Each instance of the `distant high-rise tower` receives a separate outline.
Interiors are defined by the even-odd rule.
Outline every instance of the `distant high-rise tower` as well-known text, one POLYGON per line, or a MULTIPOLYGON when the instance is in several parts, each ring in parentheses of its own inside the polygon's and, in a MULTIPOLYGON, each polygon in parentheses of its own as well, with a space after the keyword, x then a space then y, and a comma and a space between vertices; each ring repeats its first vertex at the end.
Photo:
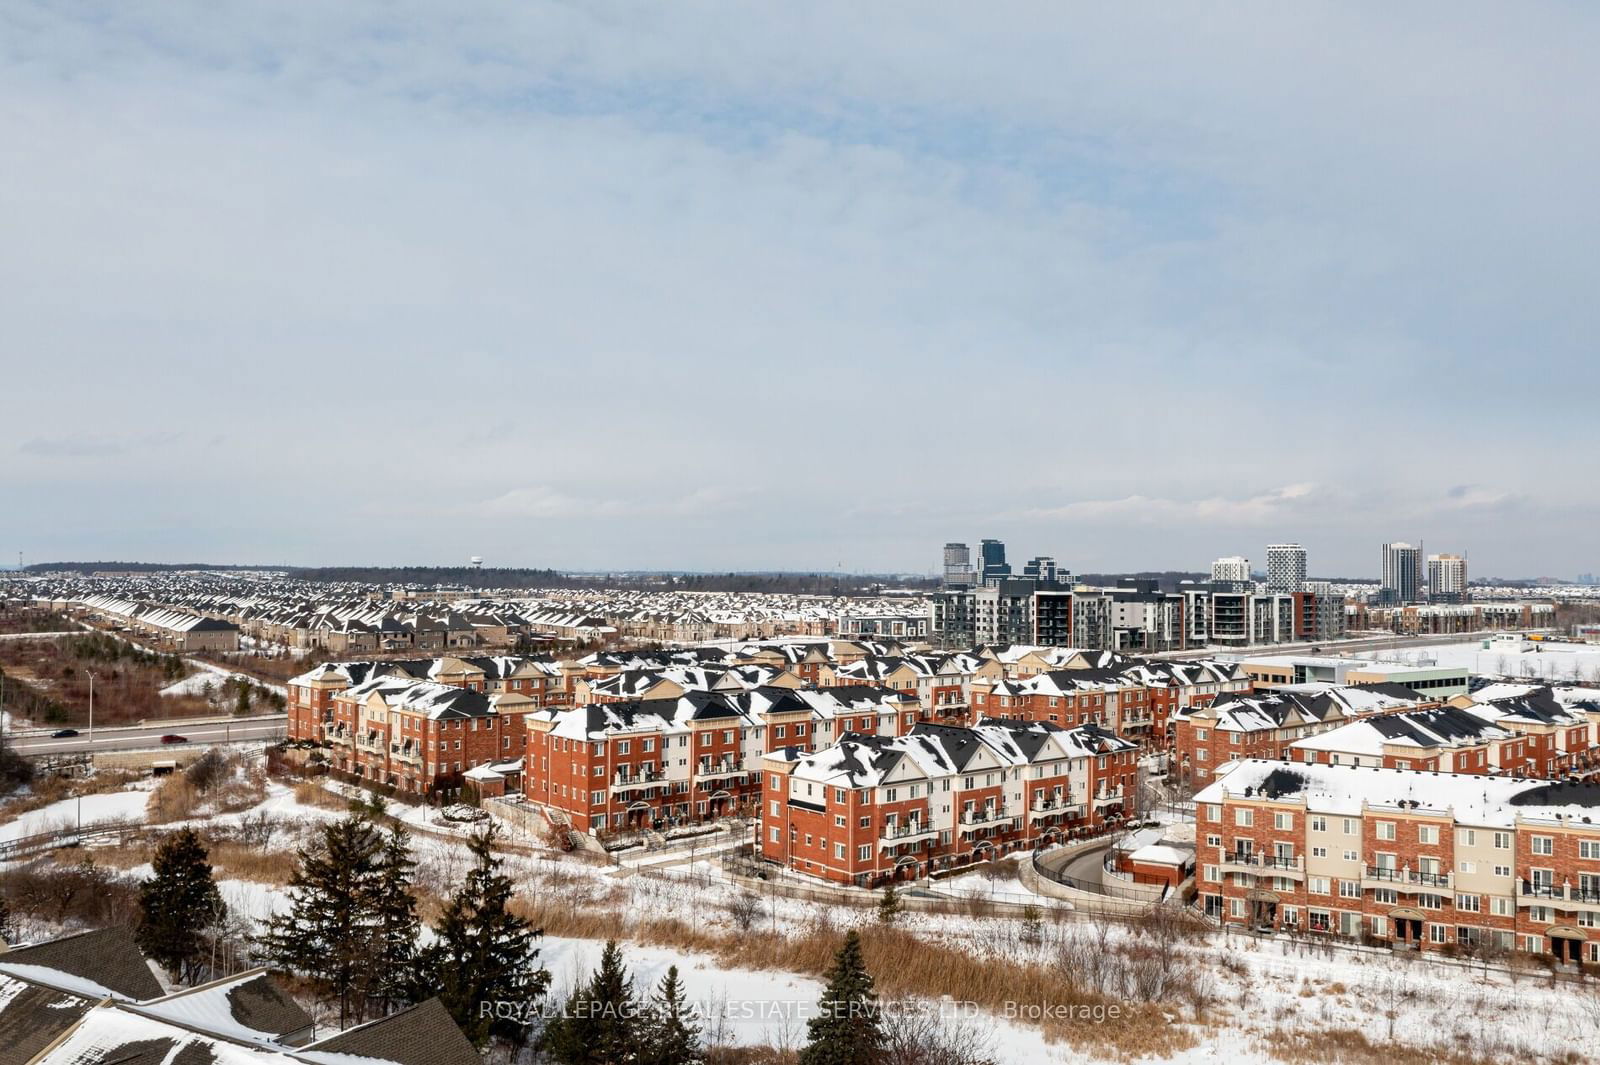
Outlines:
POLYGON ((1215 559, 1211 568, 1211 578, 1213 582, 1248 583, 1251 579, 1250 563, 1247 558, 1240 556, 1215 559))
POLYGON ((1024 564, 1024 576, 1035 579, 1042 583, 1055 583, 1058 579, 1058 568, 1055 558, 1048 556, 1038 556, 1024 564))
POLYGON ((986 584, 1011 575, 1011 570, 1006 561, 1004 543, 996 539, 983 539, 980 545, 980 582, 986 584))
POLYGON ((1467 563, 1464 557, 1452 554, 1435 554, 1428 556, 1427 565, 1429 595, 1430 601, 1442 603, 1461 603, 1467 600, 1467 563))
POLYGON ((1414 604, 1420 600, 1420 554, 1418 548, 1406 542, 1395 542, 1383 545, 1382 558, 1382 582, 1380 590, 1380 601, 1392 605, 1414 604))
POLYGON ((958 542, 947 542, 944 547, 943 561, 944 585, 946 589, 971 587, 974 582, 974 574, 971 559, 971 554, 967 544, 958 542))
POLYGON ((1274 544, 1267 547, 1267 591, 1275 593, 1295 593, 1303 590, 1307 573, 1307 553, 1301 544, 1274 544))

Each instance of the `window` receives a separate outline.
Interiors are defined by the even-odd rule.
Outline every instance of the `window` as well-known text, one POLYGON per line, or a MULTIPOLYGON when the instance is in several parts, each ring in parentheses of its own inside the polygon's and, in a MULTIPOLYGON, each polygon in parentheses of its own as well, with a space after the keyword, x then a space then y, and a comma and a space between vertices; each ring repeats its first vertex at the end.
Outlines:
POLYGON ((1325 895, 1330 894, 1330 882, 1328 878, 1317 876, 1310 876, 1307 882, 1307 889, 1309 893, 1325 895))
POLYGON ((1206 819, 1212 821, 1220 821, 1222 814, 1222 807, 1217 804, 1208 804, 1206 807, 1206 819))
POLYGON ((1492 844, 1495 849, 1511 849, 1511 833, 1505 832, 1495 832, 1493 835, 1492 844))
POLYGON ((1418 840, 1420 845, 1436 845, 1438 842, 1438 827, 1431 825, 1420 825, 1418 828, 1418 840))
POLYGON ((1274 812, 1274 830, 1287 831, 1293 829, 1293 814, 1285 812, 1274 812))
POLYGON ((1544 855, 1548 856, 1553 854, 1553 837, 1547 836, 1533 836, 1530 841, 1531 847, 1531 852, 1536 855, 1544 855))
POLYGON ((1462 846, 1476 846, 1476 832, 1472 829, 1462 829, 1458 831, 1458 843, 1462 846))
POLYGON ((1579 840, 1579 858, 1585 860, 1600 860, 1600 840, 1579 840))
POLYGON ((1348 818, 1344 818, 1342 829, 1344 835, 1355 835, 1358 831, 1358 823, 1356 819, 1348 818))
POLYGON ((1473 894, 1458 894, 1456 898, 1456 904, 1458 911, 1470 912, 1475 913, 1480 912, 1480 896, 1473 894))
POLYGON ((1360 882, 1352 880, 1339 880, 1339 894, 1341 898, 1352 899, 1360 899, 1362 894, 1360 882))
POLYGON ((1236 825, 1240 827, 1253 827, 1253 810, 1246 808, 1241 808, 1236 810, 1236 825))
POLYGON ((1317 832, 1327 832, 1327 821, 1326 817, 1318 815, 1311 818, 1310 826, 1312 831, 1317 832))
POLYGON ((1395 823, 1379 821, 1376 825, 1376 838, 1385 841, 1392 841, 1396 839, 1396 828, 1395 823))

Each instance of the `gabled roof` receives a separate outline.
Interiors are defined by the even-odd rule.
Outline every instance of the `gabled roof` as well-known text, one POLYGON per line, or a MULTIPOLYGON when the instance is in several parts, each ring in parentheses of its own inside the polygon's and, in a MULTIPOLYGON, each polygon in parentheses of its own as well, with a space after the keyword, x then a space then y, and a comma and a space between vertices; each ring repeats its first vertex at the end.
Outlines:
POLYGON ((133 1001, 153 999, 164 994, 164 989, 135 943, 131 932, 124 928, 114 927, 66 936, 41 944, 14 948, 0 956, 0 971, 32 981, 84 994, 95 994, 94 988, 102 989, 110 996, 133 1001))
POLYGON ((87 996, 72 994, 0 973, 0 1065, 25 1065, 88 1012, 97 1000, 87 996))
POLYGON ((326 1061, 333 1065, 338 1061, 333 1055, 344 1055, 395 1065, 482 1065, 482 1059, 462 1033, 437 997, 307 1046, 296 1054, 310 1061, 326 1061))

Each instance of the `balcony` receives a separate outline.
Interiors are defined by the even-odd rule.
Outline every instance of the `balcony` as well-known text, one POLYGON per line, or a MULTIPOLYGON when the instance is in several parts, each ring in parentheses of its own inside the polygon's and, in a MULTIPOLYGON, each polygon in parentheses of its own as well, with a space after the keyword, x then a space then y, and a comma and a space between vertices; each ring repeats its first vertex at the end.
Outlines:
POLYGON ((1104 795, 1095 796, 1092 801, 1093 808, 1097 811, 1123 802, 1124 796, 1120 788, 1104 795))
POLYGON ((1453 874, 1412 871, 1408 867, 1398 868, 1367 866, 1363 872, 1362 883, 1363 890, 1386 888, 1406 893, 1447 892, 1453 890, 1453 874))
POLYGON ((1591 911, 1600 911, 1600 888, 1586 888, 1568 883, 1559 885, 1524 881, 1519 882, 1519 905, 1552 905, 1558 908, 1591 911))
POLYGON ((390 750, 392 758, 398 761, 421 766, 423 760, 421 750, 413 745, 392 744, 390 750))
POLYGON ((959 815, 960 834, 965 835, 982 828, 994 826, 1009 826, 1013 820, 1012 815, 1008 814, 1002 805, 992 807, 982 807, 969 811, 964 811, 959 815))
POLYGON ((635 773, 616 772, 610 784, 610 793, 614 795, 642 788, 646 788, 663 784, 666 778, 659 768, 651 767, 635 773))
POLYGON ((1249 852, 1223 853, 1220 869, 1223 873, 1243 873, 1256 876, 1281 876, 1299 880, 1304 878, 1304 858, 1299 856, 1286 856, 1249 852))
POLYGON ((890 847, 907 843, 914 843, 924 839, 934 839, 939 834, 937 829, 919 820, 912 820, 907 822, 887 824, 881 830, 879 839, 880 847, 890 847))
POLYGON ((701 761, 696 768, 696 777, 703 779, 728 779, 745 776, 750 772, 734 759, 725 758, 715 761, 701 761))
POLYGON ((355 747, 360 750, 375 754, 387 754, 389 745, 386 738, 380 733, 367 733, 355 739, 355 747))
POLYGON ((1083 818, 1086 806, 1080 802, 1073 802, 1069 798, 1057 798, 1053 797, 1034 801, 1029 809, 1029 821, 1035 821, 1057 816, 1069 819, 1083 818))

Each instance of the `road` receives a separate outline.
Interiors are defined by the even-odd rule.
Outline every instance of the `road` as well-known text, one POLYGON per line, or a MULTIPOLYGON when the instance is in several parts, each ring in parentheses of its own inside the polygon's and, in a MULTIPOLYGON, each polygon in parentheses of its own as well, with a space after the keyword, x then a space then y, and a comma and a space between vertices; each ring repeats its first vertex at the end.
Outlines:
POLYGON ((57 739, 46 733, 29 732, 5 737, 6 745, 26 756, 45 756, 134 749, 159 746, 162 735, 175 734, 185 736, 190 746, 217 744, 250 740, 264 741, 281 739, 285 735, 286 719, 284 715, 202 723, 175 720, 155 722, 142 726, 112 726, 95 729, 92 743, 85 727, 77 737, 57 739))
POLYGON ((1387 650, 1406 651, 1435 646, 1474 642, 1499 633, 1485 630, 1481 632, 1410 637, 1391 635, 1346 640, 1273 645, 1247 648, 1212 648, 1152 654, 1151 658, 1179 661, 1218 657, 1223 654, 1233 657, 1264 657, 1282 655, 1308 655, 1315 646, 1318 657, 1331 657, 1357 652, 1387 650))

